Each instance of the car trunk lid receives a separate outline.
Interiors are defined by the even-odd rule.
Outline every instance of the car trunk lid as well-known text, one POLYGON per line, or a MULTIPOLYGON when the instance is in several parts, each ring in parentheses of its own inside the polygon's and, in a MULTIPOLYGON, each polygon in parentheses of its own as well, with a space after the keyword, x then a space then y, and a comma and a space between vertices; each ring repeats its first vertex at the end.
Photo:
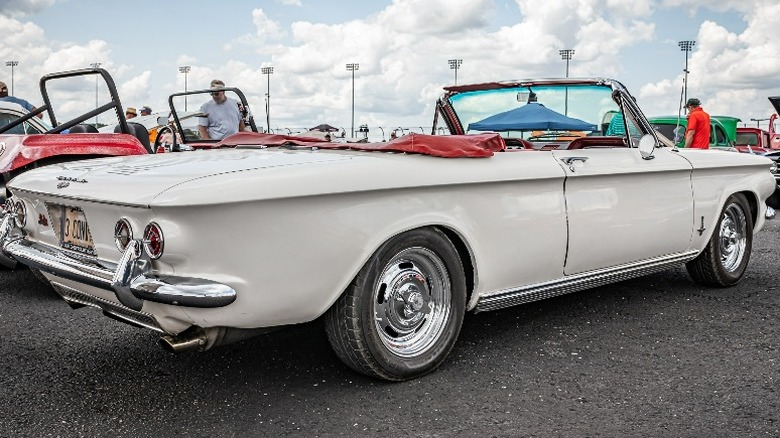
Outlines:
POLYGON ((337 153, 296 152, 279 149, 270 150, 224 149, 222 150, 105 158, 50 165, 18 176, 8 185, 12 188, 23 187, 29 191, 64 197, 131 205, 148 205, 159 194, 171 188, 191 181, 225 174, 260 171, 264 169, 348 160, 351 154, 337 153))

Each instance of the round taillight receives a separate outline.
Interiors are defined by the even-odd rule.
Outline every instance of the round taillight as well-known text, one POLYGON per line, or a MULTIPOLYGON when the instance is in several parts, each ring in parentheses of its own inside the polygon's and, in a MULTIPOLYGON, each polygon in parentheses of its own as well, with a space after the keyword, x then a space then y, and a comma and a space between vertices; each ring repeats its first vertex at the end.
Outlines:
POLYGON ((128 247, 129 243, 133 238, 133 232, 130 223, 125 219, 123 218, 116 222, 114 235, 115 239, 115 243, 118 249, 123 252, 128 247))
POLYGON ((155 222, 151 222, 145 227, 143 241, 144 247, 148 255, 153 259, 158 259, 162 255, 164 247, 164 239, 162 231, 159 225, 155 222))
POLYGON ((26 224, 26 208, 24 203, 20 200, 14 200, 9 200, 10 204, 10 208, 9 209, 16 226, 19 228, 23 228, 26 224))

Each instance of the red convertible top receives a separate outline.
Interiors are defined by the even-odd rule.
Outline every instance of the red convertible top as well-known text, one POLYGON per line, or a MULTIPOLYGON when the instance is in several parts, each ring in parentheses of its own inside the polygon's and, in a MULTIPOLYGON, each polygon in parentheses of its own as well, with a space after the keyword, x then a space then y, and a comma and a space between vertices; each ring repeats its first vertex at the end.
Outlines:
POLYGON ((241 132, 225 138, 217 146, 253 145, 276 146, 292 145, 310 147, 316 147, 322 149, 345 149, 363 151, 376 151, 412 153, 449 158, 467 158, 490 157, 497 151, 503 151, 506 147, 504 142, 500 135, 495 133, 472 135, 429 135, 412 133, 398 138, 389 142, 375 143, 349 143, 325 142, 318 138, 247 132, 241 132))

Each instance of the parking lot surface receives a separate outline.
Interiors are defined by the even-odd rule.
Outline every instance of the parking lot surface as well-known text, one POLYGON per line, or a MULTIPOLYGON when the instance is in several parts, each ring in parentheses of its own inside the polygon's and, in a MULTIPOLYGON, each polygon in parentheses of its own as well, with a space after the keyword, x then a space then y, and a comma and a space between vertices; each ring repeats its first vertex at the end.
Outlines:
POLYGON ((780 221, 774 220, 756 237, 747 276, 737 287, 723 289, 703 288, 692 283, 684 268, 497 312, 467 315, 458 343, 443 367, 428 376, 402 383, 387 383, 356 374, 344 366, 331 351, 319 320, 202 353, 170 354, 157 346, 155 334, 108 319, 93 309, 71 310, 51 289, 36 280, 28 269, 0 270, 0 436, 191 436, 195 437, 268 436, 330 437, 335 436, 488 437, 611 436, 697 437, 706 436, 780 436, 780 323, 780 221))

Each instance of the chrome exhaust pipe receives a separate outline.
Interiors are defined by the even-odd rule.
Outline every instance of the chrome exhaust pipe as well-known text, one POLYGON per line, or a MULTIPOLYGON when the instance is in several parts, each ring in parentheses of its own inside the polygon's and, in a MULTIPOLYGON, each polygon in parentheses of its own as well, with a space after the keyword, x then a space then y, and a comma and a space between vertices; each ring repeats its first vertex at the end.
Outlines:
POLYGON ((205 332, 200 327, 192 327, 175 336, 167 335, 161 337, 159 343, 163 349, 172 353, 178 353, 195 350, 200 351, 206 350, 208 345, 208 339, 205 332))

